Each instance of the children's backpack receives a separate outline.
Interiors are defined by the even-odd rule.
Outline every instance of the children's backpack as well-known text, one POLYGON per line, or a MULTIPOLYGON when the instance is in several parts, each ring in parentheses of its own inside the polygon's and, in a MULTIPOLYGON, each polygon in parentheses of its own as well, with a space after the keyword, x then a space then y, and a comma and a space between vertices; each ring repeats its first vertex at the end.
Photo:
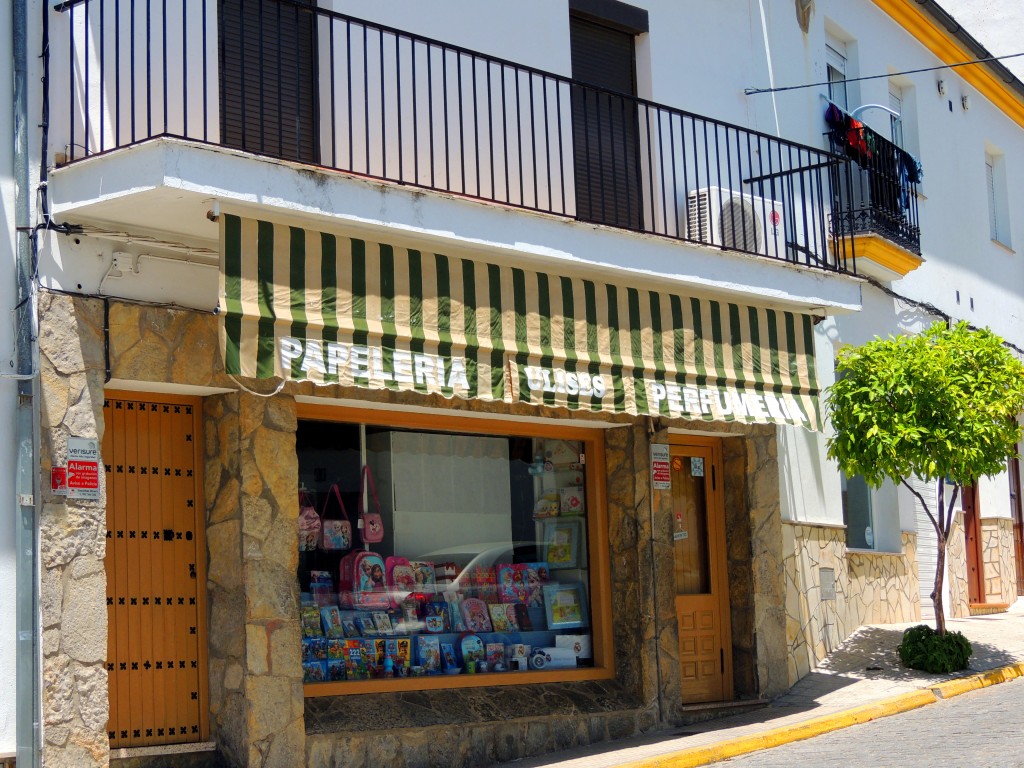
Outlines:
POLYGON ((363 466, 360 490, 361 496, 359 505, 360 515, 360 520, 359 524, 361 536, 364 543, 378 543, 384 540, 384 526, 381 514, 381 507, 369 465, 363 466), (368 505, 364 493, 368 490, 373 502, 373 510, 367 510, 368 505))
POLYGON ((322 524, 321 518, 308 495, 304 492, 300 491, 299 499, 300 509, 298 520, 299 551, 315 551, 320 543, 322 524))
POLYGON ((365 550, 356 550, 344 556, 339 565, 339 601, 342 607, 349 609, 375 609, 386 610, 391 606, 385 579, 385 563, 379 554, 365 550))
POLYGON ((415 578, 412 567, 406 557, 390 556, 386 560, 386 571, 391 607, 396 609, 401 607, 404 600, 408 595, 416 590, 415 578))
POLYGON ((329 491, 323 507, 322 520, 321 549, 331 551, 346 550, 352 547, 352 527, 337 484, 333 484, 329 491), (336 501, 336 505, 340 510, 341 518, 328 517, 328 509, 331 505, 332 499, 336 501))

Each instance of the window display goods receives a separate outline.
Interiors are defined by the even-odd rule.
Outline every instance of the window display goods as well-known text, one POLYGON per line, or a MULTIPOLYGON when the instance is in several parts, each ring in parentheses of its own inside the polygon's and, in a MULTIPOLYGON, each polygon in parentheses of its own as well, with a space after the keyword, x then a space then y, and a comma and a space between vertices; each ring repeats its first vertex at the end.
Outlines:
POLYGON ((461 434, 346 423, 300 420, 297 436, 300 493, 299 562, 303 667, 306 683, 324 687, 351 682, 441 676, 489 675, 592 666, 588 558, 588 496, 585 492, 586 443, 553 438, 461 434))

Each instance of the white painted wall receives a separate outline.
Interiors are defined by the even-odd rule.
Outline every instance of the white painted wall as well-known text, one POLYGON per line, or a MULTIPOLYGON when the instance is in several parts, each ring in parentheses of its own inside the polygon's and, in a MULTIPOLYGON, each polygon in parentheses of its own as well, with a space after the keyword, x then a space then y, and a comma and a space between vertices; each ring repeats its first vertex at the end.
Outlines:
MULTIPOLYGON (((15 494, 16 453, 14 439, 17 386, 13 381, 0 379, 0 453, 0 755, 15 752, 15 676, 16 613, 15 609, 16 573, 15 521, 18 513, 15 494)), ((13 354, 14 330, 12 310, 16 302, 15 283, 15 258, 16 248, 15 225, 14 144, 12 109, 0 110, 0 122, 0 374, 14 372, 10 363, 13 354)), ((13 65, 11 4, 7 3, 0 12, 0 38, 4 55, 0 57, 0 104, 12 105, 13 101, 13 65)))
MULTIPOLYGON (((818 0, 807 35, 800 31, 792 2, 765 2, 763 20, 760 0, 721 0, 711 4, 687 0, 633 0, 650 12, 650 32, 637 42, 640 94, 660 103, 824 148, 824 85, 769 94, 744 95, 744 88, 769 86, 769 60, 777 87, 824 82, 827 33, 847 41, 850 76, 884 74, 937 66, 940 62, 871 1, 818 0)), ((439 198, 340 188, 240 158, 210 160, 217 176, 181 153, 166 167, 181 175, 160 177, 189 195, 223 196, 253 210, 270 209, 311 219, 334 219, 356 227, 389 227, 410 237, 485 249, 601 269, 630 270, 630 279, 655 280, 662 277, 715 291, 756 292, 760 284, 771 300, 784 300, 787 286, 803 300, 818 294, 826 305, 847 302, 846 292, 817 288, 806 276, 739 261, 620 232, 589 230, 554 220, 439 198)), ((892 285, 893 290, 995 331, 1024 347, 1024 259, 989 239, 984 160, 986 150, 1004 153, 1009 211, 1024 207, 1024 131, 970 88, 954 70, 902 76, 906 144, 922 160, 926 174, 919 203, 925 265, 892 285), (940 96, 935 82, 943 78, 947 94, 940 96), (970 97, 970 110, 961 108, 961 95, 970 97)), ((408 1, 332 0, 339 11, 563 75, 571 74, 567 3, 536 0, 514 4, 465 0, 408 1)), ((824 438, 798 430, 779 430, 783 516, 791 521, 841 522, 838 473, 824 457, 824 438)), ((926 326, 930 317, 865 286, 861 313, 828 319, 817 328, 821 383, 830 381, 832 353, 839 346, 926 326)), ((89 243, 97 255, 83 256, 62 238, 43 262, 45 280, 60 287, 97 286, 109 266, 115 243, 89 243)), ((77 194, 116 201, 142 173, 142 167, 109 159, 105 178, 84 179, 84 171, 66 169, 69 208, 77 194)), ((888 487, 876 493, 878 545, 898 549, 900 528, 913 528, 913 510, 905 494, 888 487)), ((177 285, 173 298, 194 306, 206 306, 212 283, 201 268, 166 263, 159 282, 177 285)), ((850 85, 851 105, 889 102, 886 77, 850 85)), ((124 295, 153 288, 153 280, 135 273, 104 282, 124 295)), ((183 226, 194 229, 203 211, 196 205, 180 220, 150 218, 172 233, 183 226)), ((887 135, 888 115, 873 109, 863 114, 865 123, 887 135)), ((1014 250, 1024 248, 1024 225, 1018 217, 1008 237, 1014 250)), ((993 2, 949 2, 976 7, 980 17, 993 2)), ((838 284, 840 279, 822 275, 823 282, 838 284)), ((170 218, 171 207, 156 209, 170 218)))

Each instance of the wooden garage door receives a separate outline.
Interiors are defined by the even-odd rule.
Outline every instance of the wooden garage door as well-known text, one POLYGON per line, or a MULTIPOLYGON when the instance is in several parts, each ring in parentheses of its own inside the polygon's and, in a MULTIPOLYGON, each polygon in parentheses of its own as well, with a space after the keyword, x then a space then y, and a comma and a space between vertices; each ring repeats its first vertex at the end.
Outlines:
POLYGON ((198 398, 108 393, 104 403, 105 428, 101 454, 106 476, 107 509, 106 554, 108 629, 108 673, 110 700, 109 740, 112 748, 205 741, 208 736, 208 710, 205 617, 205 550, 201 490, 201 407, 198 398))

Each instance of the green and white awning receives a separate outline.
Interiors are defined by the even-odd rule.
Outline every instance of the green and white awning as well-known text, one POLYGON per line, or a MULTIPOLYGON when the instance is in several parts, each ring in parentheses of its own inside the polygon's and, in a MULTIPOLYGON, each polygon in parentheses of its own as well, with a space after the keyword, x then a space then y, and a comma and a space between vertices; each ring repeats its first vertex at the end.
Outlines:
POLYGON ((379 389, 405 390, 503 402, 522 402, 584 410, 821 427, 811 316, 634 288, 478 261, 222 214, 222 276, 220 313, 225 367, 229 374, 255 378, 277 377, 379 389))

